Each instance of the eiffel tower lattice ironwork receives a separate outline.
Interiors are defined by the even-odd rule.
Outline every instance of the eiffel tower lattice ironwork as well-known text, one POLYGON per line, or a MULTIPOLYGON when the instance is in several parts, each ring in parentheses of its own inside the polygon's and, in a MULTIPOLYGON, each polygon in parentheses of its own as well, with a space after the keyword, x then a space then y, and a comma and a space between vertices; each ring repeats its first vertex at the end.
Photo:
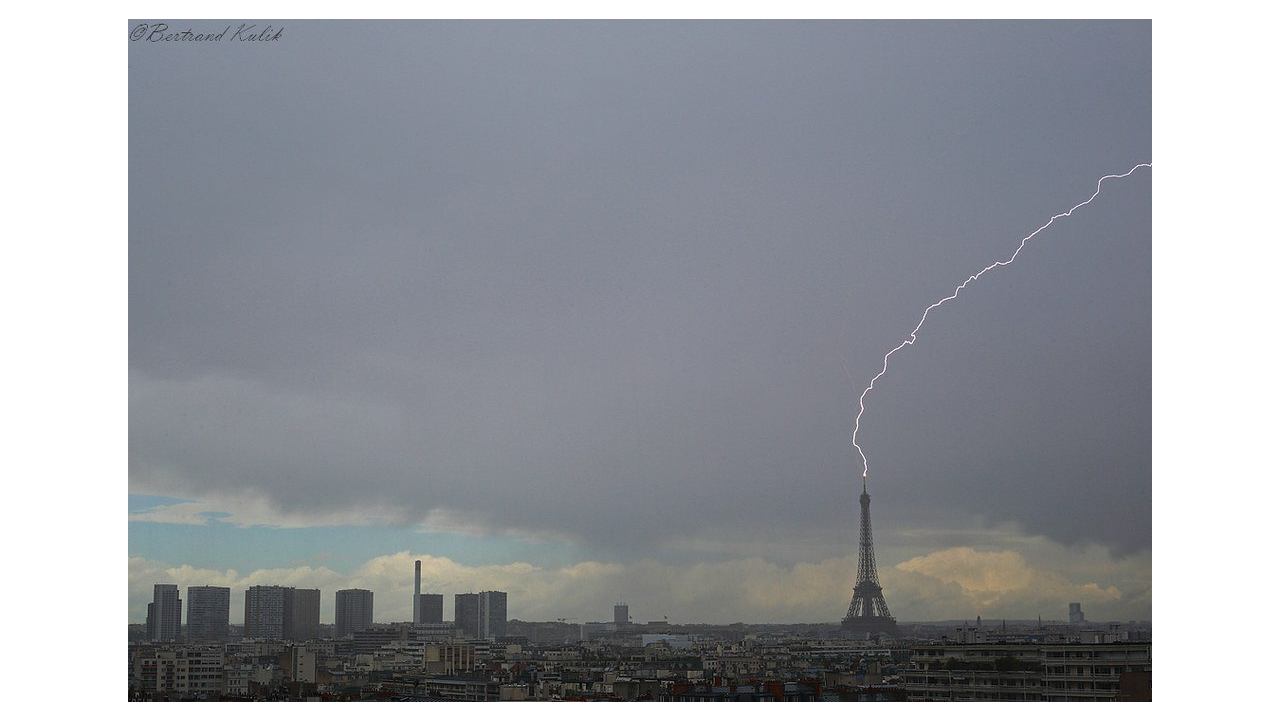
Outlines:
POLYGON ((864 477, 862 493, 859 498, 861 507, 858 574, 848 612, 841 624, 843 630, 859 633, 868 633, 897 635, 898 630, 896 621, 890 613, 883 595, 876 567, 869 510, 870 500, 864 477))

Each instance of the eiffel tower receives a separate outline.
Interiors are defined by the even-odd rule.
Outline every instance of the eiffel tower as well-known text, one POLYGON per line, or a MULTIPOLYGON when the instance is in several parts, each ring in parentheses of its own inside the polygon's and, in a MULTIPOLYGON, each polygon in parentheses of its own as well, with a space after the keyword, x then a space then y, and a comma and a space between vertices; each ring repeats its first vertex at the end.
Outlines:
POLYGON ((858 575, 848 612, 841 624, 843 630, 860 634, 864 633, 898 635, 897 621, 890 614, 879 583, 874 554, 869 508, 870 500, 864 475, 863 491, 859 498, 861 510, 858 575))

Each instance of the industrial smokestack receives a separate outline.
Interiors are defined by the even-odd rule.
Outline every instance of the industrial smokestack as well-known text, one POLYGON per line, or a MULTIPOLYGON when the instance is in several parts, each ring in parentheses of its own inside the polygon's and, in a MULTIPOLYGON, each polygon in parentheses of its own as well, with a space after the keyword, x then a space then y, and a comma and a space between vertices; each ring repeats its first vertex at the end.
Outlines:
POLYGON ((414 584, 413 603, 413 622, 415 625, 420 624, 420 600, 419 600, 421 588, 421 561, 416 559, 415 564, 414 584))

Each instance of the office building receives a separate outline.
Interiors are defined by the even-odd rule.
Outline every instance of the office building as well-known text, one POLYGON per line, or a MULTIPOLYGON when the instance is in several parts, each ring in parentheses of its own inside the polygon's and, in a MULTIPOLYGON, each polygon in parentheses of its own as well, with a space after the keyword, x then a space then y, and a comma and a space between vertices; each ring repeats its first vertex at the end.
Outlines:
POLYGON ((181 603, 177 584, 155 584, 153 588, 153 601, 147 605, 147 636, 149 640, 160 641, 176 641, 180 639, 181 625, 181 603))
POLYGON ((401 624, 394 626, 373 626, 353 633, 350 652, 354 655, 363 654, 371 654, 389 645, 407 643, 410 639, 409 627, 401 624))
POLYGON ((188 588, 187 603, 187 641, 196 644, 218 644, 225 643, 228 635, 229 617, 230 588, 211 586, 192 586, 188 588))
POLYGON ((369 627, 373 624, 373 594, 371 590, 357 589, 346 589, 335 592, 335 633, 337 637, 344 637, 369 627))
POLYGON ((1069 603, 1069 622, 1072 624, 1079 624, 1085 622, 1084 614, 1082 610, 1082 605, 1078 602, 1069 603))
POLYGON ((288 588, 280 586, 252 586, 245 591, 244 634, 245 638, 270 639, 280 639, 284 637, 285 613, 285 595, 288 588))
POLYGON ((478 615, 479 625, 477 638, 501 637, 507 634, 506 626, 507 622, 507 596, 505 592, 497 591, 485 591, 478 594, 478 615))
POLYGON ((416 641, 421 641, 430 643, 437 642, 450 641, 458 637, 457 630, 453 623, 423 623, 413 626, 412 639, 416 641))
POLYGON ((319 635, 320 589, 304 589, 286 588, 284 638, 302 641, 314 639, 319 635))
POLYGON ((300 589, 278 586, 254 586, 246 590, 244 630, 245 638, 309 640, 317 637, 319 630, 319 607, 320 589, 300 589))
POLYGON ((455 594, 454 623, 464 637, 473 638, 479 637, 479 596, 474 593, 455 594))
POLYGON ((621 626, 630 623, 629 606, 625 604, 619 604, 614 606, 614 624, 621 626))
POLYGON ((443 623, 443 594, 418 594, 418 611, 414 614, 419 620, 414 624, 438 624, 443 623))

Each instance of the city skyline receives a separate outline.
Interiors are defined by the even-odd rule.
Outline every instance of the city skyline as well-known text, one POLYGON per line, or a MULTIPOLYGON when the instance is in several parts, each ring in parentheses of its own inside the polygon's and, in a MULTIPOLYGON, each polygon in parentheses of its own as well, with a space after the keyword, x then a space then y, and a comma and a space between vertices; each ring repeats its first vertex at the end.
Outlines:
MULTIPOLYGON (((449 595, 502 588, 510 619, 604 619, 621 596, 638 622, 840 622, 857 575, 860 462, 849 440, 859 392, 929 303, 1013 248, 1021 237, 1091 195, 1098 177, 1151 161, 1151 23, 1145 22, 289 23, 279 44, 242 49, 130 43, 130 338, 129 621, 141 622, 155 583, 231 587, 232 620, 249 585, 321 588, 320 617, 332 617, 336 589, 371 589, 375 623, 412 618, 412 562, 423 561, 422 593, 449 595), (177 85, 207 89, 180 105, 139 89, 177 85)), ((1060 617, 1077 601, 1092 620, 1151 618, 1151 170, 1108 184, 1095 202, 1041 234, 1018 259, 933 316, 869 397, 859 439, 870 455, 879 578, 893 615, 907 622, 972 617, 1060 617)))
MULTIPOLYGON (((813 702, 877 701, 1151 701, 1153 688, 1151 625, 1145 622, 1099 624, 1085 621, 1079 602, 1069 605, 1070 622, 966 620, 954 623, 851 627, 849 617, 838 627, 830 625, 632 623, 626 605, 614 605, 613 623, 507 622, 505 592, 491 591, 455 595, 457 621, 371 625, 372 592, 364 589, 338 590, 336 623, 301 634, 296 615, 287 609, 292 588, 256 587, 247 592, 284 591, 283 603, 276 603, 274 629, 260 617, 240 628, 205 626, 215 637, 199 637, 194 624, 174 638, 155 638, 155 627, 129 629, 129 700, 134 701, 305 700, 314 701, 560 701, 565 700, 813 702), (284 638, 279 634, 279 607, 284 606, 284 638)), ((206 594, 206 615, 226 608, 227 592, 206 594)), ((173 585, 156 585, 156 597, 178 594, 173 585)), ((196 586, 195 591, 229 590, 196 586)))
MULTIPOLYGON (((578 626, 611 626, 639 630, 648 625, 714 625, 718 623, 685 623, 676 617, 636 622, 630 614, 628 605, 614 605, 612 619, 603 614, 589 619, 571 618, 506 618, 506 592, 494 591, 459 593, 454 595, 454 616, 446 619, 442 615, 444 595, 424 593, 418 596, 425 601, 422 619, 389 618, 376 622, 372 620, 373 592, 367 589, 345 588, 336 591, 331 623, 321 612, 314 620, 315 625, 332 627, 334 638, 375 626, 400 625, 418 626, 454 625, 465 638, 478 639, 502 635, 507 619, 528 623, 557 623, 578 626), (486 600, 485 596, 498 598, 495 605, 486 600), (467 606, 460 623, 458 610, 467 606)), ((284 639, 302 642, 316 638, 291 630, 290 613, 283 609, 291 603, 284 597, 300 589, 280 586, 255 586, 245 589, 246 600, 265 591, 280 591, 280 603, 271 622, 277 627, 263 632, 261 610, 246 611, 244 603, 239 608, 241 622, 231 622, 231 588, 204 585, 187 587, 188 601, 181 600, 183 588, 170 584, 155 584, 153 594, 187 606, 186 614, 178 621, 170 620, 166 629, 158 629, 149 622, 138 625, 149 641, 194 644, 221 644, 227 640, 230 627, 240 628, 235 633, 262 639, 284 639)), ((1066 619, 1038 616, 1034 622, 1040 626, 1120 624, 1113 620, 1086 620, 1082 602, 1069 602, 1066 607, 1066 619)), ((968 617, 920 622, 926 624, 954 622, 969 623, 968 617)), ((325 589, 303 589, 318 599, 325 589)), ((847 616, 840 625, 846 636, 850 631, 847 616)), ((892 630, 876 629, 871 634, 896 635, 892 630)), ((1003 624, 1011 619, 989 617, 987 621, 1003 624)), ((1012 618, 1013 622, 1026 623, 1030 618, 1012 618)), ((808 624, 837 627, 834 622, 808 624)), ((983 626, 980 615, 975 618, 977 627, 983 626)), ((852 637, 863 634, 854 629, 852 637)), ((261 601, 256 601, 255 607, 261 608, 261 601)))

